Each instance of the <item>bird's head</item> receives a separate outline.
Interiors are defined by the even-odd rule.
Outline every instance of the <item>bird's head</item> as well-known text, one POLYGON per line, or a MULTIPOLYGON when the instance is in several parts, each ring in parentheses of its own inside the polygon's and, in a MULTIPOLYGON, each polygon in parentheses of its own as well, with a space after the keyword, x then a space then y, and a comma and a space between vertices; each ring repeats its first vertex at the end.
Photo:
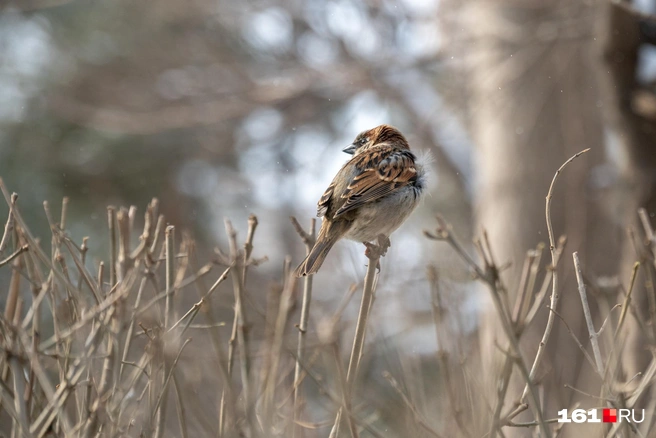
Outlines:
POLYGON ((399 130, 389 125, 381 125, 372 129, 364 131, 357 135, 353 143, 344 149, 343 152, 353 155, 356 155, 371 147, 384 143, 391 144, 395 146, 409 149, 408 142, 399 130))

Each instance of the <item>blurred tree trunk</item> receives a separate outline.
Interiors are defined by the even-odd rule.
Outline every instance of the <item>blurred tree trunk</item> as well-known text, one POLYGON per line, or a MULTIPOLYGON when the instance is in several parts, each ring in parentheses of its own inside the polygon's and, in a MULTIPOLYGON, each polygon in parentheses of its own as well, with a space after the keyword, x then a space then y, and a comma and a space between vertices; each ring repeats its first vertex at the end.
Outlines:
MULTIPOLYGON (((588 339, 572 266, 572 252, 578 251, 586 273, 593 278, 615 275, 618 271, 617 260, 622 237, 622 225, 610 213, 617 204, 612 179, 613 173, 605 163, 606 157, 599 106, 599 91, 595 84, 595 72, 602 67, 600 58, 596 56, 593 35, 596 6, 577 2, 540 1, 524 2, 500 0, 470 3, 466 11, 468 30, 474 39, 470 80, 471 100, 471 129, 477 145, 475 172, 478 179, 475 204, 477 231, 487 229, 497 265, 512 264, 502 275, 513 303, 526 251, 543 242, 547 245, 542 259, 550 262, 545 215, 545 197, 555 171, 571 156, 589 146, 592 150, 568 166, 557 182, 552 203, 552 219, 555 237, 566 234, 568 241, 559 266, 559 312, 582 341, 588 339)), ((556 320, 546 353, 537 375, 544 390, 545 418, 554 418, 558 410, 571 406, 574 391, 562 388, 566 384, 596 393, 598 382, 587 378, 592 371, 560 321, 556 320)), ((505 346, 506 340, 498 325, 492 304, 482 307, 491 310, 483 317, 480 340, 487 371, 485 375, 488 400, 495 400, 497 382, 503 357, 496 345, 505 346)), ((522 339, 524 358, 530 368, 546 323, 548 311, 544 306, 522 339)), ((519 397, 524 383, 515 378, 507 392, 505 413, 519 397)), ((600 327, 604 315, 598 315, 595 299, 590 299, 596 327, 600 327)), ((505 429, 506 434, 525 435, 526 431, 505 429)), ((533 419, 527 412, 522 419, 533 419)))
POLYGON ((629 330, 623 344, 626 351, 621 355, 624 368, 622 377, 628 381, 639 372, 644 370, 650 357, 648 339, 654 339, 654 328, 653 319, 656 314, 656 298, 654 294, 654 282, 656 275, 652 261, 646 256, 644 243, 644 231, 636 213, 638 208, 645 208, 650 217, 653 227, 656 210, 656 95, 652 84, 641 84, 636 76, 640 61, 639 50, 643 45, 655 43, 656 18, 642 15, 626 3, 604 2, 599 13, 598 40, 601 65, 597 71, 604 104, 602 110, 609 146, 619 151, 618 171, 624 184, 624 204, 619 212, 622 223, 628 224, 635 239, 625 239, 622 251, 623 264, 621 278, 626 281, 630 276, 631 266, 638 258, 642 263, 633 294, 636 300, 636 307, 645 321, 653 321, 648 326, 652 333, 646 337, 633 317, 627 321, 629 330))

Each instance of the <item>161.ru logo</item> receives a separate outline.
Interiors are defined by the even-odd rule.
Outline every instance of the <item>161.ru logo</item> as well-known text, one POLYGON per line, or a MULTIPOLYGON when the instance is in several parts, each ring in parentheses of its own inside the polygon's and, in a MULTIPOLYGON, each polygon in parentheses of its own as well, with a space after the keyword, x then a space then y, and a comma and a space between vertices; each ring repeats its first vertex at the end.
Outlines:
POLYGON ((610 409, 604 408, 602 411, 602 419, 599 419, 598 414, 598 409, 591 409, 587 411, 583 409, 576 409, 572 411, 571 418, 568 414, 568 409, 563 409, 558 412, 558 423, 567 423, 571 422, 578 423, 586 423, 584 422, 595 423, 601 422, 608 423, 612 423, 626 421, 636 423, 640 423, 644 421, 645 416, 644 409, 642 409, 642 416, 638 419, 635 412, 640 412, 640 410, 628 409, 610 409))

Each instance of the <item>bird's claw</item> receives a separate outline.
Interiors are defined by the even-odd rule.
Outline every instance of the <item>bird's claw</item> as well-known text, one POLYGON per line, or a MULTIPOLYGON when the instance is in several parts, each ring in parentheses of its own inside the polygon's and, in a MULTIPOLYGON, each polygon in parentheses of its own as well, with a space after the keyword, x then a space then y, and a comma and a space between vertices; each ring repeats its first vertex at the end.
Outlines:
POLYGON ((380 265, 379 258, 385 256, 388 249, 391 245, 389 238, 382 234, 378 236, 378 245, 370 242, 363 242, 366 248, 365 252, 365 256, 370 259, 377 259, 377 268, 380 272, 380 265))
POLYGON ((391 243, 390 238, 382 234, 381 233, 378 237, 378 245, 380 248, 381 252, 381 256, 385 256, 387 252, 387 250, 391 247, 391 243))
POLYGON ((371 258, 373 257, 373 253, 376 251, 377 247, 378 246, 369 242, 362 242, 365 247, 366 247, 365 252, 365 256, 369 258, 371 258))

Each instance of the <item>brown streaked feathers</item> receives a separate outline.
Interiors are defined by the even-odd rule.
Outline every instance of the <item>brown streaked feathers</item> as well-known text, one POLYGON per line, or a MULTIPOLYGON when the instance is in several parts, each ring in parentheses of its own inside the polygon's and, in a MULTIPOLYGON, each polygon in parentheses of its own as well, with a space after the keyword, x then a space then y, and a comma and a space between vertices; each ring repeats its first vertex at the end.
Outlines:
POLYGON ((308 256, 295 272, 298 277, 314 273, 319 269, 329 251, 336 242, 343 237, 363 241, 373 240, 379 232, 387 236, 399 226, 414 208, 423 188, 423 170, 416 166, 414 154, 410 151, 407 141, 398 130, 388 125, 382 125, 358 135, 351 146, 343 150, 354 155, 339 171, 318 202, 317 215, 324 218, 316 243, 308 256))

